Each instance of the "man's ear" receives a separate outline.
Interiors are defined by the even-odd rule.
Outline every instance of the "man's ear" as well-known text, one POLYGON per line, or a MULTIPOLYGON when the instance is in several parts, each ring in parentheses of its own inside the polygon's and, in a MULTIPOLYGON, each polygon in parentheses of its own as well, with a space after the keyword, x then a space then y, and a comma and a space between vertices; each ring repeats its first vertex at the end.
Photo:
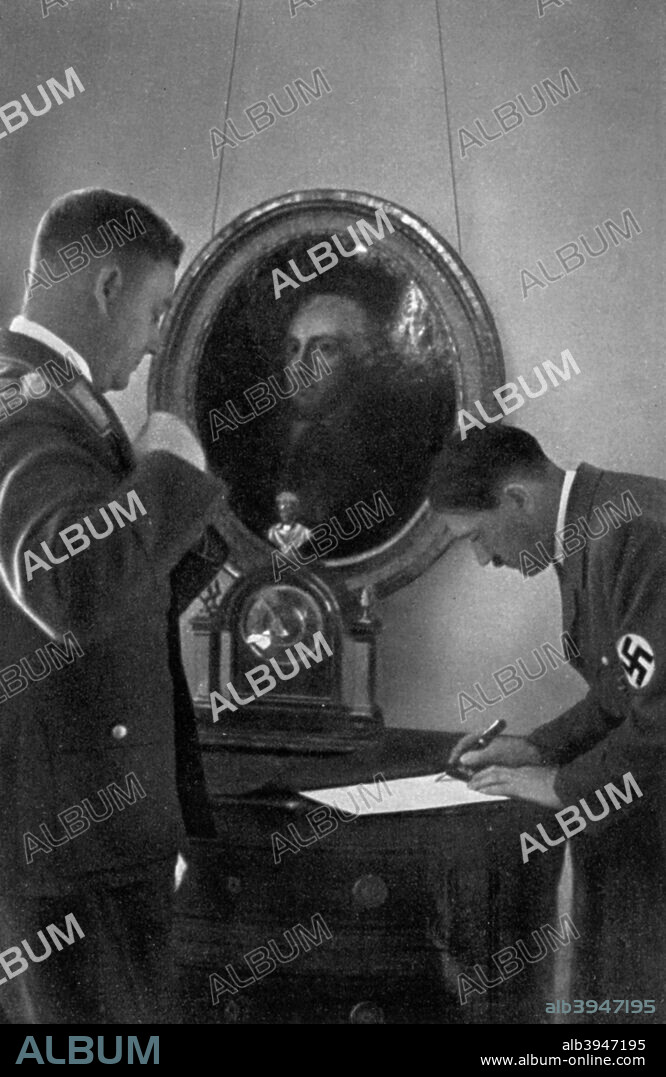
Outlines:
POLYGON ((100 313, 106 317, 110 316, 122 290, 123 284, 123 275, 118 263, 110 263, 101 267, 97 275, 93 289, 93 293, 100 313))
POLYGON ((526 515, 533 515, 536 510, 536 499, 530 486, 516 481, 513 481, 506 484, 502 489, 500 495, 500 499, 511 512, 526 515))

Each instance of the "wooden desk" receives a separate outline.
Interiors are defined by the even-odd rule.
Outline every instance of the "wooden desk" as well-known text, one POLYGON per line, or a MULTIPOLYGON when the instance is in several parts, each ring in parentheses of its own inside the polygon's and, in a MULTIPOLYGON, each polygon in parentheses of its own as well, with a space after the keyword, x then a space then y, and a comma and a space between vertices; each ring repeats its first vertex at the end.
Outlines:
POLYGON ((544 1001, 549 998, 553 955, 526 967, 512 978, 460 1002, 457 976, 479 964, 490 981, 500 977, 491 955, 522 938, 533 952, 531 934, 547 922, 556 927, 555 892, 562 857, 558 848, 523 865, 518 835, 543 820, 544 809, 511 801, 433 811, 363 817, 336 825, 317 839, 304 810, 254 804, 244 794, 267 781, 295 789, 362 782, 371 787, 377 773, 387 778, 438 771, 447 757, 455 736, 390 728, 378 743, 347 756, 294 758, 206 750, 205 767, 218 830, 217 840, 193 841, 189 870, 177 896, 178 957, 187 1002, 185 1020, 198 1023, 382 1023, 545 1022, 544 1001), (290 956, 287 932, 299 923, 312 932, 317 913, 331 934, 255 981, 244 955, 275 940, 283 955, 290 956), (209 983, 211 972, 227 979, 228 964, 250 985, 223 993, 213 1007, 209 983), (273 835, 294 838, 290 824, 308 845, 295 853, 281 846, 275 863, 273 835))

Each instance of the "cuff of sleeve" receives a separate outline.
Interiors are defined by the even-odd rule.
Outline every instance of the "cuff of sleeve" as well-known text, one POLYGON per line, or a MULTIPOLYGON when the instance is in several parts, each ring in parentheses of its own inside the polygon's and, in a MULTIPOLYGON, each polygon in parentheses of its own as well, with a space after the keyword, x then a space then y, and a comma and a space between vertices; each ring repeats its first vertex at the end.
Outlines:
POLYGON ((595 794, 596 790, 604 788, 604 782, 612 781, 614 774, 600 774, 595 767, 592 771, 588 764, 575 762, 560 767, 555 777, 554 790, 559 798, 565 806, 576 805, 583 798, 592 805, 597 805, 595 794))
POLYGON ((663 766, 663 755, 657 744, 641 744, 633 743, 622 750, 615 746, 612 750, 606 745, 599 746, 559 768, 554 787, 559 797, 566 803, 573 803, 583 798, 594 797, 597 790, 607 789, 609 782, 622 789, 628 774, 640 789, 640 797, 645 796, 647 802, 659 800, 659 788, 662 784, 663 766))
POLYGON ((195 452, 193 448, 189 453, 185 449, 181 450, 180 446, 174 446, 168 449, 159 450, 167 453, 186 463, 201 473, 206 473, 206 465, 203 451, 196 445, 200 452, 195 452))
POLYGON ((539 730, 537 730, 527 736, 526 740, 537 749, 540 755, 542 765, 557 765, 559 761, 559 753, 556 745, 549 744, 549 738, 545 737, 539 735, 539 730))
POLYGON ((590 790, 586 787, 584 790, 580 791, 580 782, 571 774, 571 765, 558 768, 554 783, 554 791, 564 805, 566 806, 577 803, 580 798, 590 793, 590 790))
POLYGON ((162 552, 172 567, 195 543, 204 529, 209 511, 217 499, 223 496, 226 488, 222 482, 209 474, 200 472, 196 467, 171 453, 162 450, 146 455, 138 464, 135 470, 135 484, 140 491, 145 485, 147 503, 152 501, 150 490, 157 491, 157 501, 152 512, 148 509, 153 521, 159 521, 164 526, 165 542, 160 544, 162 552))

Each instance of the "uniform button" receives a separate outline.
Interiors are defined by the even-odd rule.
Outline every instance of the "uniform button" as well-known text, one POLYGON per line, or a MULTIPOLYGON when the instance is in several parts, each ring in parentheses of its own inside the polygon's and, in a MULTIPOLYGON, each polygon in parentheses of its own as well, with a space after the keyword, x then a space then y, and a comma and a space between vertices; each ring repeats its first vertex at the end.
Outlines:
POLYGON ((386 901, 388 894, 388 889, 385 883, 381 877, 370 874, 360 877, 354 884, 352 890, 353 899, 356 905, 366 908, 375 908, 380 906, 386 901))
POLYGON ((253 1012, 253 1008, 250 1002, 244 998, 237 1000, 227 1000, 224 1006, 222 1020, 226 1024, 241 1024, 252 1023, 253 1012))
POLYGON ((112 737, 117 740, 121 740, 127 736, 128 731, 127 727, 121 724, 117 724, 112 728, 111 733, 112 737))
POLYGON ((373 1023, 384 1023, 385 1021, 383 1009, 375 1003, 369 1002, 362 1002, 355 1005, 350 1012, 349 1021, 354 1024, 373 1023))

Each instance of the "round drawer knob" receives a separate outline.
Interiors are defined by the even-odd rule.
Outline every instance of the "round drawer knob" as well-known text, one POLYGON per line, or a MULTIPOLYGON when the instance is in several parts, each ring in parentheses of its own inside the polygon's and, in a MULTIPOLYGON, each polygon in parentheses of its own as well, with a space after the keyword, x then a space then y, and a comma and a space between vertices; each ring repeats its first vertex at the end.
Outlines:
POLYGON ((349 1019, 351 1023, 357 1024, 370 1023, 384 1023, 384 1013, 382 1008, 374 1003, 365 1001, 357 1004, 351 1010, 349 1019))
POLYGON ((128 731, 127 727, 121 724, 117 724, 112 728, 111 733, 112 737, 117 740, 121 740, 127 736, 128 731))
POLYGON ((358 905, 364 908, 374 908, 380 906, 386 901, 388 894, 388 889, 382 878, 375 875, 369 874, 360 877, 354 884, 352 891, 354 902, 358 905))

